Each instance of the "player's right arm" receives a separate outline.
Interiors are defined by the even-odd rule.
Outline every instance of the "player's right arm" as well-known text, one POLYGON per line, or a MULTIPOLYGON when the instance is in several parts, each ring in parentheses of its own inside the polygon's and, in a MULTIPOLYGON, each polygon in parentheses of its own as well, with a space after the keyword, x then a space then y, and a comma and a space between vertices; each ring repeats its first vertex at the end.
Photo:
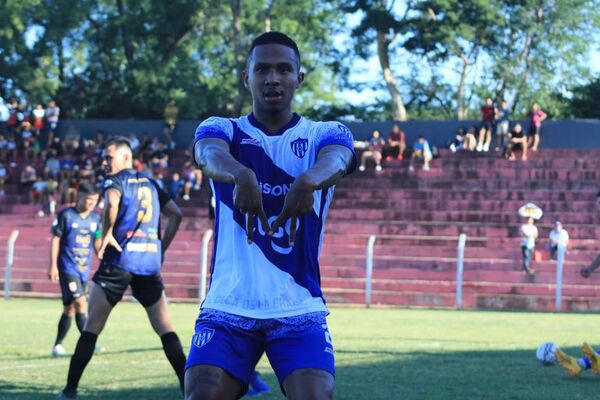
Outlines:
POLYGON ((50 265, 48 271, 48 277, 50 281, 54 283, 58 281, 58 259, 60 243, 60 237, 53 235, 51 240, 50 257, 50 265))
POLYGON ((66 216, 64 212, 61 212, 53 223, 51 228, 52 240, 51 238, 50 257, 50 261, 48 271, 48 277, 50 281, 54 283, 58 281, 58 258, 60 250, 60 242, 61 238, 64 233, 66 216))
POLYGON ((259 218, 263 225, 263 229, 267 230, 269 226, 262 202, 262 197, 255 173, 235 159, 230 152, 229 143, 231 139, 231 122, 221 119, 211 118, 200 125, 197 130, 194 148, 194 160, 206 176, 217 182, 230 183, 234 184, 233 199, 234 207, 246 214, 246 228, 248 243, 252 242, 253 225, 255 216, 259 218))

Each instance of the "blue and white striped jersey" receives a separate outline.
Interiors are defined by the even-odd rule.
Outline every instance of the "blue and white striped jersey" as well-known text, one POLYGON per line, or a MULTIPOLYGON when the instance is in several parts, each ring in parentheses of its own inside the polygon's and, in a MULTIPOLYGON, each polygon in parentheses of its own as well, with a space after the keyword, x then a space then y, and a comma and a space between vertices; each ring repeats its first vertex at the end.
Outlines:
MULTIPOLYGON (((319 257, 327 213, 333 197, 334 187, 314 192, 314 205, 312 214, 299 218, 294 248, 288 245, 290 220, 271 236, 267 236, 259 221, 255 221, 254 242, 248 246, 245 230, 245 215, 233 208, 233 193, 234 185, 211 181, 211 185, 216 202, 216 215, 211 284, 202 308, 219 310, 233 314, 259 319, 288 317, 312 312, 327 311, 320 286, 319 257)), ((235 159, 255 172, 262 192, 264 209, 271 224, 282 211, 285 197, 296 177, 314 165, 320 150, 327 145, 343 145, 353 151, 353 137, 348 128, 337 122, 314 122, 295 114, 290 122, 276 134, 269 134, 251 114, 237 119, 211 117, 200 124, 196 131, 196 140, 212 137, 223 139, 229 144, 231 153, 235 159)), ((356 167, 355 159, 348 173, 356 167)))

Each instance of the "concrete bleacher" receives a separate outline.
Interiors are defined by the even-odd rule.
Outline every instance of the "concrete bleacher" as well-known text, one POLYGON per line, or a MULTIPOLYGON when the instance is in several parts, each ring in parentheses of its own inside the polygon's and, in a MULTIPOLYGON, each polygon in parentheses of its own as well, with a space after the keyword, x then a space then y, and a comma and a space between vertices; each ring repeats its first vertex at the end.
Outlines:
MULTIPOLYGON (((572 237, 564 268, 563 310, 600 310, 600 273, 584 280, 579 274, 580 267, 587 264, 597 255, 600 215, 595 206, 595 195, 598 190, 597 179, 600 175, 600 150, 545 149, 531 154, 528 162, 500 160, 493 154, 454 154, 442 151, 441 157, 432 161, 432 171, 408 172, 407 161, 393 161, 386 164, 382 172, 356 172, 338 186, 328 219, 321 259, 322 284, 328 303, 364 304, 365 249, 369 235, 376 234, 373 280, 373 304, 394 306, 453 307, 455 303, 456 250, 459 233, 467 233, 463 295, 463 307, 506 308, 548 310, 554 309, 556 266, 543 249, 554 220, 560 219, 572 237), (544 259, 534 262, 535 279, 522 273, 519 231, 522 219, 517 216, 517 209, 530 200, 544 209, 545 215, 538 224, 540 235, 537 248, 544 259)), ((37 207, 24 204, 25 198, 15 194, 15 187, 8 186, 6 197, 0 199, 0 285, 3 284, 7 237, 13 229, 20 229, 12 278, 12 293, 16 296, 41 296, 58 297, 58 287, 46 279, 52 217, 36 218, 37 207)), ((206 207, 207 197, 206 189, 195 193, 191 201, 180 203, 185 216, 182 227, 167 255, 163 274, 169 297, 181 301, 197 301, 201 241, 203 233, 211 227, 206 207)), ((181 165, 184 153, 177 153, 174 165, 181 165)))

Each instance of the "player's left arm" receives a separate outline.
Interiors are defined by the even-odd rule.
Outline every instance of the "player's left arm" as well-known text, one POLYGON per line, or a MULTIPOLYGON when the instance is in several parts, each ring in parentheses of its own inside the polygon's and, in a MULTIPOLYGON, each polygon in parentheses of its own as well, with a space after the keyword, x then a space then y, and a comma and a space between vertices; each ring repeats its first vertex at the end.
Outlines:
POLYGON ((94 243, 93 245, 95 254, 96 254, 97 257, 99 254, 102 243, 102 228, 98 228, 94 234, 94 243))
POLYGON ((347 146, 331 144, 324 147, 318 152, 316 163, 309 169, 296 178, 285 198, 284 205, 281 213, 274 222, 269 232, 270 235, 277 231, 280 225, 284 224, 287 219, 291 218, 289 242, 290 247, 294 245, 296 229, 298 221, 298 217, 312 212, 314 200, 313 193, 315 190, 326 189, 340 181, 348 172, 351 169, 354 162, 354 153, 347 146))
POLYGON ((103 233, 101 243, 98 252, 98 258, 102 259, 105 251, 108 246, 112 246, 121 253, 122 249, 113 234, 113 229, 117 218, 119 205, 121 197, 121 192, 113 187, 107 189, 105 196, 105 206, 103 222, 103 233))
POLYGON ((162 240, 162 249, 163 259, 166 251, 174 238, 177 231, 179 227, 183 216, 181 210, 173 200, 169 200, 164 206, 165 207, 161 206, 161 212, 169 219, 165 228, 162 240))

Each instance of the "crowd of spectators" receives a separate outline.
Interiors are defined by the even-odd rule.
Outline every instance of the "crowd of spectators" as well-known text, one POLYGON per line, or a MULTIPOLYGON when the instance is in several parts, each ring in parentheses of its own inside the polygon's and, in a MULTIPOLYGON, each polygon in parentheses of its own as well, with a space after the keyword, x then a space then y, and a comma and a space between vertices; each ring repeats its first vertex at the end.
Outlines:
MULTIPOLYGON (((108 135, 99 129, 93 138, 83 138, 77 133, 69 133, 62 139, 57 134, 60 110, 54 101, 50 101, 45 109, 41 103, 32 108, 27 103, 14 100, 7 104, 0 98, 0 196, 5 196, 5 186, 7 182, 16 183, 20 194, 27 197, 29 202, 40 205, 39 215, 43 215, 47 212, 54 213, 57 204, 74 204, 78 186, 86 182, 100 187, 105 174, 102 164, 103 158, 103 144, 108 135)), ((167 106, 170 110, 165 116, 164 140, 152 138, 144 132, 139 138, 134 132, 128 135, 134 155, 134 169, 152 178, 176 200, 180 198, 189 202, 192 190, 199 190, 202 183, 202 171, 192 163, 189 152, 184 156, 187 161, 179 168, 172 168, 171 161, 174 149, 173 135, 176 125, 176 109, 174 102, 170 102, 167 106)))
POLYGON ((497 136, 495 150, 501 156, 511 160, 516 160, 516 154, 520 153, 522 160, 527 160, 528 151, 537 151, 540 144, 542 123, 548 116, 541 110, 538 104, 533 104, 530 112, 524 116, 528 121, 528 132, 524 132, 523 125, 518 121, 512 121, 510 117, 510 109, 506 100, 501 100, 499 105, 495 104, 492 98, 487 98, 485 104, 481 106, 481 123, 467 128, 459 128, 452 139, 448 140, 448 147, 452 152, 463 151, 487 152, 491 150, 493 135, 497 136))

